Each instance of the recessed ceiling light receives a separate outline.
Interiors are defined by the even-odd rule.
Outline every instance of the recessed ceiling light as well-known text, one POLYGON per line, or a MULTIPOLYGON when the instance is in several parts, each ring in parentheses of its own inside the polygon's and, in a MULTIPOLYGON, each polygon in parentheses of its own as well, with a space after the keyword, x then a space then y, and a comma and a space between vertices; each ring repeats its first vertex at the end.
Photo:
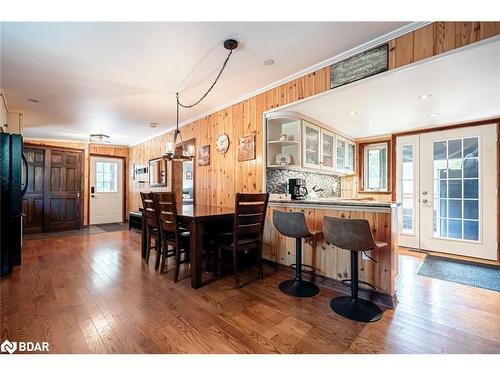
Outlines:
POLYGON ((269 58, 267 59, 266 59, 261 63, 264 65, 268 66, 274 64, 274 60, 269 58))
POLYGON ((423 94, 418 97, 420 100, 424 100, 429 98, 433 95, 430 93, 426 93, 428 94, 423 94))
POLYGON ((355 111, 352 111, 348 114, 352 117, 357 115, 359 113, 355 111))
POLYGON ((159 124, 155 122, 151 122, 153 123, 149 123, 149 127, 152 128, 157 128, 159 124))
POLYGON ((35 103, 39 103, 39 99, 32 98, 28 98, 27 101, 30 102, 35 103))
POLYGON ((436 117, 440 115, 440 114, 436 112, 437 113, 433 113, 428 116, 430 117, 436 117))

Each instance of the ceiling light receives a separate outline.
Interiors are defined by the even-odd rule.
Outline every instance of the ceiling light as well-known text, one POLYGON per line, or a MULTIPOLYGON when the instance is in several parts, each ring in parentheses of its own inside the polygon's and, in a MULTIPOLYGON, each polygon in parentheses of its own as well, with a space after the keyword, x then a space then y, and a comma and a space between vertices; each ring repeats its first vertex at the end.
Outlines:
POLYGON ((436 112, 437 113, 433 113, 428 116, 430 117, 436 117, 440 115, 440 114, 436 112))
POLYGON ((110 137, 108 135, 102 134, 91 134, 90 137, 89 142, 92 143, 111 143, 110 137))
POLYGON ((180 107, 188 109, 192 108, 202 102, 215 86, 226 67, 229 60, 233 52, 238 46, 238 41, 231 39, 226 39, 223 44, 224 48, 229 51, 229 52, 219 72, 211 86, 208 89, 199 99, 191 104, 183 104, 180 100, 180 94, 176 92, 176 127, 173 134, 173 141, 166 144, 166 152, 164 156, 167 160, 193 160, 194 156, 194 147, 186 148, 184 144, 179 126, 179 111, 180 107), (175 147, 178 145, 179 143, 179 147, 175 147))
POLYGON ((424 100, 429 98, 433 95, 431 93, 427 93, 427 94, 420 95, 418 98, 421 100, 424 100))
POLYGON ((264 65, 268 66, 274 64, 274 60, 269 58, 267 59, 266 59, 261 63, 264 65))
POLYGON ((359 113, 355 111, 352 111, 348 114, 352 117, 357 115, 359 113))
POLYGON ((149 127, 152 128, 157 128, 159 124, 155 122, 151 122, 153 123, 149 123, 149 127))

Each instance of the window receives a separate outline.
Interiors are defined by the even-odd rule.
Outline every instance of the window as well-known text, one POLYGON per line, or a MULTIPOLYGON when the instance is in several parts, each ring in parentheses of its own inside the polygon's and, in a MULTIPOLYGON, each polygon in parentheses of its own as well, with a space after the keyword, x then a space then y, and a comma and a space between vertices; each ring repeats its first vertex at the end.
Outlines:
POLYGON ((388 143, 380 143, 378 144, 371 144, 364 146, 364 158, 363 163, 364 167, 363 174, 364 175, 363 182, 364 190, 369 191, 387 191, 387 187, 388 153, 388 143))
POLYGON ((101 193, 114 193, 118 192, 117 179, 117 173, 118 169, 117 167, 117 163, 107 162, 96 162, 96 192, 101 193))
POLYGON ((414 234, 414 214, 413 177, 413 145, 403 145, 402 179, 402 218, 403 220, 402 233, 407 234, 414 234))
POLYGON ((479 137, 474 137, 459 139, 451 139, 434 142, 433 147, 434 173, 433 231, 434 237, 474 241, 479 241, 479 215, 480 205, 479 172, 480 166, 479 151, 479 137))

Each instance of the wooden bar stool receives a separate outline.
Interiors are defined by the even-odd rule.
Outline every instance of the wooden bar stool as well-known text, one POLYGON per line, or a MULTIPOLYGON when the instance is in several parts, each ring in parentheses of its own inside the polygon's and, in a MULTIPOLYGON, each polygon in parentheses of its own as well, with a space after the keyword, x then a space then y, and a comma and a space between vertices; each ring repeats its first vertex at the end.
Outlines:
POLYGON ((304 212, 290 212, 275 210, 273 212, 273 223, 277 231, 281 234, 287 237, 291 237, 296 239, 296 244, 295 255, 296 261, 295 278, 281 282, 279 286, 280 290, 285 294, 297 297, 311 297, 319 293, 319 289, 317 285, 312 282, 303 280, 301 275, 302 273, 302 238, 307 239, 319 234, 317 233, 311 233, 307 227, 304 212))
POLYGON ((364 219, 350 219, 331 217, 325 216, 323 230, 325 239, 336 247, 351 251, 351 296, 343 296, 332 299, 330 305, 332 309, 338 314, 352 320, 362 322, 373 322, 382 318, 382 310, 372 302, 362 299, 358 297, 359 288, 358 265, 358 252, 366 251, 386 247, 387 243, 375 241, 368 221, 364 219))

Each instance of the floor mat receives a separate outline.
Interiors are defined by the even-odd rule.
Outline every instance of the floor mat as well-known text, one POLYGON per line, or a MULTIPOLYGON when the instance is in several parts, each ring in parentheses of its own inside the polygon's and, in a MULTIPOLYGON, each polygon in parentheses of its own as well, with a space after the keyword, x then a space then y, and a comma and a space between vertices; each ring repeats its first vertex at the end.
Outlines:
POLYGON ((122 231, 128 230, 128 225, 125 223, 113 223, 109 224, 103 224, 97 225, 95 226, 107 232, 111 232, 122 231))
POLYGON ((500 291, 500 267, 492 265, 487 265, 479 264, 456 260, 448 259, 442 257, 427 255, 423 263, 417 272, 418 275, 444 280, 491 290, 500 291))

